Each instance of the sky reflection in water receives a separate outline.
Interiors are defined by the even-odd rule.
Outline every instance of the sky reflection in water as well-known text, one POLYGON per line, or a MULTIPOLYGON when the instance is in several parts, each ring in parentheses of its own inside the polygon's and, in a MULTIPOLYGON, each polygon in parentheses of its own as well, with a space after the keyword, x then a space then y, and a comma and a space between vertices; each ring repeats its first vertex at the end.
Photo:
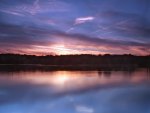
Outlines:
POLYGON ((114 71, 112 72, 83 71, 65 71, 43 72, 20 72, 0 73, 0 113, 150 113, 150 87, 149 89, 150 84, 149 80, 150 74, 145 69, 141 69, 133 72, 114 71))

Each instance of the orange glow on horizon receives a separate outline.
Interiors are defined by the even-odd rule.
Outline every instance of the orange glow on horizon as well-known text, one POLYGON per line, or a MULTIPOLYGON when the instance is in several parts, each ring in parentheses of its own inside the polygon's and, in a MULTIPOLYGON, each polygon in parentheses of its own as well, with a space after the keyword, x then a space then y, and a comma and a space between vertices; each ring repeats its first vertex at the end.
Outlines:
POLYGON ((54 49, 55 53, 61 55, 65 55, 73 53, 72 52, 72 50, 67 48, 63 45, 55 45, 50 48, 54 49))
MULTIPOLYGON (((40 45, 33 45, 29 48, 19 48, 15 49, 17 48, 12 49, 11 53, 13 54, 21 54, 34 55, 38 56, 51 55, 68 55, 85 54, 90 54, 97 55, 102 54, 100 55, 109 54, 113 54, 115 51, 116 53, 114 54, 119 55, 126 54, 138 55, 142 56, 149 55, 148 53, 147 55, 145 51, 141 51, 138 47, 129 47, 129 50, 124 50, 123 54, 122 52, 121 54, 122 50, 123 49, 118 48, 114 48, 107 46, 109 47, 105 46, 100 46, 102 45, 95 47, 88 45, 87 44, 85 49, 85 46, 81 45, 71 45, 63 43, 59 44, 58 43, 56 44, 40 45)), ((9 53, 11 52, 1 52, 0 50, 0 53, 9 53)))

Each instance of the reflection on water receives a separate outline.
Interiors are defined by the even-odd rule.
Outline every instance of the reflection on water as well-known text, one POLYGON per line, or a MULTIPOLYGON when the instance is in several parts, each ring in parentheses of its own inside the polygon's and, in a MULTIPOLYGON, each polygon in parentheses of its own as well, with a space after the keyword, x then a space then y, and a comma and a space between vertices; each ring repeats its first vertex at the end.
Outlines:
POLYGON ((41 72, 35 71, 37 72, 0 72, 0 113, 150 113, 150 87, 149 89, 150 84, 149 80, 150 74, 146 69, 140 69, 135 71, 93 71, 61 71, 41 72))

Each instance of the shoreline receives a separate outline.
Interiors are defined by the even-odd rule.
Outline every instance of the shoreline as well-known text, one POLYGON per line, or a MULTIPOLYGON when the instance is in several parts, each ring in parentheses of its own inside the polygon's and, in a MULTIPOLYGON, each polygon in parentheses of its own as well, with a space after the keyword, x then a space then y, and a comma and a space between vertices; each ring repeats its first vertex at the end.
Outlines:
POLYGON ((150 68, 148 67, 140 67, 133 65, 122 65, 108 66, 104 65, 106 66, 98 65, 51 65, 35 64, 0 64, 0 71, 38 71, 36 70, 43 71, 58 71, 58 70, 62 71, 60 70, 65 71, 83 71, 81 70, 86 71, 121 71, 119 70, 124 71, 130 71, 135 70, 139 68, 150 68))

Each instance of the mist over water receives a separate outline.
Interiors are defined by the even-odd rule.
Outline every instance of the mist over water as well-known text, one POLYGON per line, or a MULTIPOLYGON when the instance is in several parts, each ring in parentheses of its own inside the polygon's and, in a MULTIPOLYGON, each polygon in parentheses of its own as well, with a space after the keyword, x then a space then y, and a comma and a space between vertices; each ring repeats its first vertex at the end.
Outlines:
POLYGON ((48 72, 42 71, 34 71, 6 72, 0 72, 0 113, 150 113, 150 71, 146 69, 139 69, 132 71, 46 71, 48 72))

